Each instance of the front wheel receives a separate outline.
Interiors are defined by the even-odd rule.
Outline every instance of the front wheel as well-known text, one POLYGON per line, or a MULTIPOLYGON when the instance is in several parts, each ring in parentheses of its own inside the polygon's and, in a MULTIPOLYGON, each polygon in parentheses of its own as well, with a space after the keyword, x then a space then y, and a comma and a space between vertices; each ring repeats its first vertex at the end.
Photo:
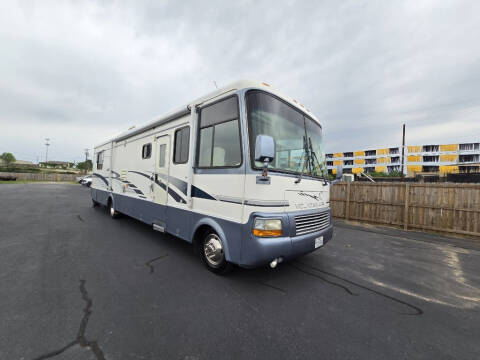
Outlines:
POLYGON ((220 237, 215 232, 211 231, 206 233, 201 244, 200 253, 203 261, 209 270, 217 274, 224 274, 228 272, 233 268, 232 264, 227 261, 225 257, 224 245, 220 237))

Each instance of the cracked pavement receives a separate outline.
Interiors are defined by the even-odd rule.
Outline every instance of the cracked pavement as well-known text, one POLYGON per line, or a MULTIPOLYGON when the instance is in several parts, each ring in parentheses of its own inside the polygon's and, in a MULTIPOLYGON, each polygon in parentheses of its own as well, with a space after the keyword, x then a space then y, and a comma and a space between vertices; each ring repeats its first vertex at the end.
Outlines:
POLYGON ((0 184, 0 359, 67 359, 71 360, 128 359, 268 359, 426 359, 480 359, 480 242, 375 227, 357 227, 338 222, 333 240, 320 250, 272 269, 236 270, 228 276, 220 277, 208 272, 187 243, 152 230, 149 226, 126 217, 111 221, 103 207, 92 209, 87 188, 71 184, 0 184))

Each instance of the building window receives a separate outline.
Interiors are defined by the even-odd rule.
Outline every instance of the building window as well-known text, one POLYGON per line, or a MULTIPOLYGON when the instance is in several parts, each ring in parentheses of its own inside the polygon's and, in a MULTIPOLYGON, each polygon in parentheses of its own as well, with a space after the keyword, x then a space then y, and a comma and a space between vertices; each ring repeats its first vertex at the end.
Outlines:
POLYGON ((333 161, 327 161, 326 164, 327 162, 327 166, 333 166, 333 161))
POLYGON ((160 168, 165 167, 166 151, 166 144, 161 144, 159 148, 159 166, 160 168))
POLYGON ((103 169, 104 155, 104 151, 100 151, 102 152, 97 153, 97 170, 101 170, 103 169))
POLYGON ((186 127, 182 128, 175 131, 174 150, 173 162, 176 164, 183 164, 188 162, 189 150, 189 143, 190 127, 186 127))
POLYGON ((391 163, 399 163, 400 161, 400 157, 398 156, 396 157, 391 157, 391 163))
POLYGON ((423 152, 438 152, 439 150, 439 145, 424 145, 423 148, 423 152))
POLYGON ((147 159, 151 157, 152 147, 151 143, 147 143, 149 144, 144 144, 142 147, 142 159, 147 159))
POLYGON ((353 158, 354 156, 353 152, 347 152, 343 153, 344 158, 353 158))
POLYGON ((377 160, 375 159, 365 159, 365 164, 376 164, 377 162, 377 160))
POLYGON ((365 152, 365 156, 376 156, 376 150, 366 150, 365 152))
POLYGON ((239 119, 238 101, 236 96, 232 96, 201 109, 199 120, 199 134, 198 149, 197 166, 201 168, 230 167, 237 167, 241 165, 242 159, 239 119))
POLYGON ((326 153, 326 158, 333 158, 333 153, 328 153, 327 155, 326 153))
POLYGON ((345 160, 343 161, 344 165, 353 165, 353 160, 345 160))
POLYGON ((399 148, 389 148, 389 154, 399 154, 399 148))

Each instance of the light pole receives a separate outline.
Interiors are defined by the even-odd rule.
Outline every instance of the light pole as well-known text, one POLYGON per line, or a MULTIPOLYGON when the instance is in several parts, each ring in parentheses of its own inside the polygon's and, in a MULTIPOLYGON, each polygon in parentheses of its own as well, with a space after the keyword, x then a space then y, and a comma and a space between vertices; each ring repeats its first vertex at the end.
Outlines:
POLYGON ((48 159, 48 148, 50 145, 49 140, 50 142, 50 138, 45 138, 46 153, 45 158, 45 163, 47 163, 48 159))
POLYGON ((85 150, 84 148, 85 160, 85 172, 86 174, 88 170, 87 167, 87 162, 89 153, 89 149, 87 147, 85 150))

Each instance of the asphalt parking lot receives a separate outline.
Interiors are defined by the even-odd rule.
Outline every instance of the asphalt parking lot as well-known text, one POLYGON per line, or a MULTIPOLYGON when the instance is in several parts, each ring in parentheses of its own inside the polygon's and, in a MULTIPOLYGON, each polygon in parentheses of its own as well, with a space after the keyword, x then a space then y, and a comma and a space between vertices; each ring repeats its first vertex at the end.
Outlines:
POLYGON ((87 188, 71 184, 0 184, 0 359, 367 359, 480 359, 480 241, 451 239, 431 235, 337 224, 334 239, 322 249, 292 262, 280 264, 276 269, 262 268, 251 270, 237 269, 224 278, 208 272, 187 243, 154 231, 148 226, 127 217, 111 220, 103 208, 92 208, 87 188))

